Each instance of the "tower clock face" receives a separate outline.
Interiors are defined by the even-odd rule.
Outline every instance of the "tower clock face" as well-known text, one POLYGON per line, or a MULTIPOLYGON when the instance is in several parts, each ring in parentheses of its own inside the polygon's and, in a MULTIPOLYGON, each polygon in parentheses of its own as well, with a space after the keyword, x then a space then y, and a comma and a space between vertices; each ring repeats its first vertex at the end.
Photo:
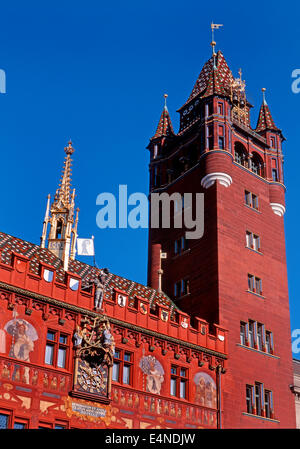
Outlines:
POLYGON ((77 381, 80 388, 86 392, 101 395, 106 395, 107 379, 107 370, 102 366, 91 367, 86 361, 81 360, 78 364, 77 381))

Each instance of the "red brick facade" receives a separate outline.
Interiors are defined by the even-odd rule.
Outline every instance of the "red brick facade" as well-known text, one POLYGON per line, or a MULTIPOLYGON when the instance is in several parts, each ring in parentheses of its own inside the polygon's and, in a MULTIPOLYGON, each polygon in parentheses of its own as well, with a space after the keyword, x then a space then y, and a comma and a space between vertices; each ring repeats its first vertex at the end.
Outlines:
POLYGON ((150 192, 178 192, 183 195, 187 192, 204 194, 204 234, 202 238, 188 240, 183 250, 178 252, 176 243, 186 232, 181 229, 149 229, 149 254, 154 244, 161 244, 161 252, 166 252, 169 257, 161 260, 162 275, 162 290, 175 301, 176 305, 189 314, 203 316, 210 324, 220 323, 229 330, 228 363, 228 372, 224 381, 224 428, 280 428, 295 427, 295 407, 290 387, 293 377, 283 215, 285 210, 283 175, 283 159, 281 146, 284 138, 281 132, 275 125, 265 99, 259 113, 258 125, 255 130, 251 128, 249 114, 251 106, 247 101, 244 86, 241 79, 235 81, 220 51, 204 67, 188 101, 179 111, 181 115, 179 134, 157 135, 150 140, 150 192), (183 280, 186 287, 178 294, 176 283, 183 280))

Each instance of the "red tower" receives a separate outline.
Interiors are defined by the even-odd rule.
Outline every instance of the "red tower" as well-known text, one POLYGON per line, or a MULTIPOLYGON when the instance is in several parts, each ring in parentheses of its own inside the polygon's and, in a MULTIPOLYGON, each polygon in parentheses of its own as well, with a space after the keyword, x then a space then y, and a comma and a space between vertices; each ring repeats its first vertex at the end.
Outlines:
MULTIPOLYGON (((228 367, 224 388, 223 414, 223 428, 264 428, 295 427, 295 408, 290 387, 293 377, 283 215, 285 211, 285 188, 283 178, 282 132, 275 125, 263 92, 263 100, 256 128, 252 128, 250 122, 250 110, 252 106, 247 100, 242 73, 235 79, 221 52, 214 54, 205 64, 186 103, 180 109, 180 128, 178 134, 174 132, 166 105, 161 116, 156 133, 150 140, 150 193, 204 193, 204 235, 199 239, 186 239, 186 228, 177 227, 171 222, 171 228, 149 228, 148 284, 153 287, 162 289, 185 312, 205 318, 209 324, 221 324, 229 330, 228 367)), ((186 211, 173 202, 174 221, 177 214, 186 211)))

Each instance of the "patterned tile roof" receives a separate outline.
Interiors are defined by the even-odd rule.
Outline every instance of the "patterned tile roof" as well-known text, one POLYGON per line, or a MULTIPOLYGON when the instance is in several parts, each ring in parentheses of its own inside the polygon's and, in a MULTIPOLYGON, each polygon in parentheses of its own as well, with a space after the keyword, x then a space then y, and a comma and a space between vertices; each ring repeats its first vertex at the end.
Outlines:
POLYGON ((255 132, 261 132, 267 130, 273 130, 278 131, 280 130, 276 127, 270 111, 269 107, 265 101, 264 100, 260 109, 257 125, 255 132))
POLYGON ((204 94, 208 97, 207 91, 213 92, 212 88, 218 89, 214 93, 219 93, 223 95, 227 92, 227 94, 230 90, 230 86, 234 80, 232 73, 221 51, 218 51, 216 55, 216 68, 217 69, 213 70, 214 66, 213 56, 205 63, 199 75, 191 93, 188 99, 182 108, 193 99, 200 94, 204 94))
POLYGON ((167 106, 164 106, 158 125, 156 132, 152 139, 155 139, 161 137, 165 137, 169 136, 174 135, 174 132, 170 116, 168 111, 167 106))
MULTIPOLYGON (((65 274, 62 261, 53 254, 47 249, 42 248, 39 246, 11 236, 7 234, 0 232, 0 262, 9 265, 11 264, 12 252, 28 257, 30 259, 29 270, 38 275, 40 274, 40 262, 43 262, 53 267, 56 272, 56 278, 58 282, 65 283, 65 274)), ((111 298, 114 288, 120 289, 129 295, 129 305, 134 303, 134 297, 137 296, 150 300, 150 306, 157 304, 169 307, 171 311, 178 308, 168 296, 151 288, 111 273, 109 272, 105 291, 104 298, 111 298)), ((94 278, 100 274, 100 269, 89 265, 77 260, 70 260, 68 271, 82 277, 82 284, 89 284, 94 278)))

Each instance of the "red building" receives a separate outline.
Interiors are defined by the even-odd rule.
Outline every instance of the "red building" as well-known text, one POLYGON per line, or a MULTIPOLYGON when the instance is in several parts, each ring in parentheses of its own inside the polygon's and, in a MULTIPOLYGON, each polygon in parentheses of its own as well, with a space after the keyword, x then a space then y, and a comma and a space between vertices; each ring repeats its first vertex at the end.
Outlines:
POLYGON ((228 329, 228 369, 223 386, 224 428, 295 428, 295 409, 290 387, 293 383, 293 377, 283 215, 285 211, 285 187, 283 177, 282 132, 275 124, 265 98, 265 88, 256 128, 250 126, 250 112, 252 105, 248 102, 241 72, 235 79, 222 53, 213 51, 213 55, 205 64, 186 103, 180 109, 180 131, 175 135, 167 107, 164 107, 156 133, 150 141, 150 193, 184 194, 188 192, 204 194, 204 235, 199 239, 186 239, 185 230, 174 226, 170 229, 149 229, 149 258, 148 283, 155 289, 161 284, 163 291, 172 298, 177 306, 191 316, 199 315, 211 323, 221 324, 228 329), (161 253, 168 256, 161 259, 161 253))
POLYGON ((101 428, 124 429, 183 428, 266 428, 295 427, 295 409, 290 386, 293 382, 283 216, 285 210, 283 177, 282 132, 275 125, 264 97, 256 129, 250 125, 251 104, 247 101, 243 77, 234 78, 222 54, 214 54, 204 66, 186 103, 180 110, 180 129, 176 135, 165 104, 157 130, 150 142, 150 193, 174 194, 174 219, 196 205, 196 194, 204 194, 204 234, 187 240, 186 230, 171 222, 171 228, 149 228, 148 287, 88 265, 76 260, 78 212, 75 208, 75 192, 70 186, 71 158, 74 151, 71 142, 65 149, 66 154, 62 178, 54 199, 48 198, 40 247, 0 232, 0 428, 101 428), (187 204, 185 193, 194 193, 193 204, 187 204))
POLYGON ((205 320, 197 317, 191 324, 189 315, 181 311, 170 298, 161 292, 115 275, 104 269, 99 269, 75 260, 78 216, 74 203, 75 191, 70 189, 71 157, 74 150, 70 142, 65 149, 66 155, 61 182, 52 203, 49 195, 40 247, 0 232, 0 428, 100 428, 129 429, 182 428, 187 429, 220 427, 222 420, 221 392, 222 380, 226 370, 227 331, 217 324, 210 328, 205 320))

